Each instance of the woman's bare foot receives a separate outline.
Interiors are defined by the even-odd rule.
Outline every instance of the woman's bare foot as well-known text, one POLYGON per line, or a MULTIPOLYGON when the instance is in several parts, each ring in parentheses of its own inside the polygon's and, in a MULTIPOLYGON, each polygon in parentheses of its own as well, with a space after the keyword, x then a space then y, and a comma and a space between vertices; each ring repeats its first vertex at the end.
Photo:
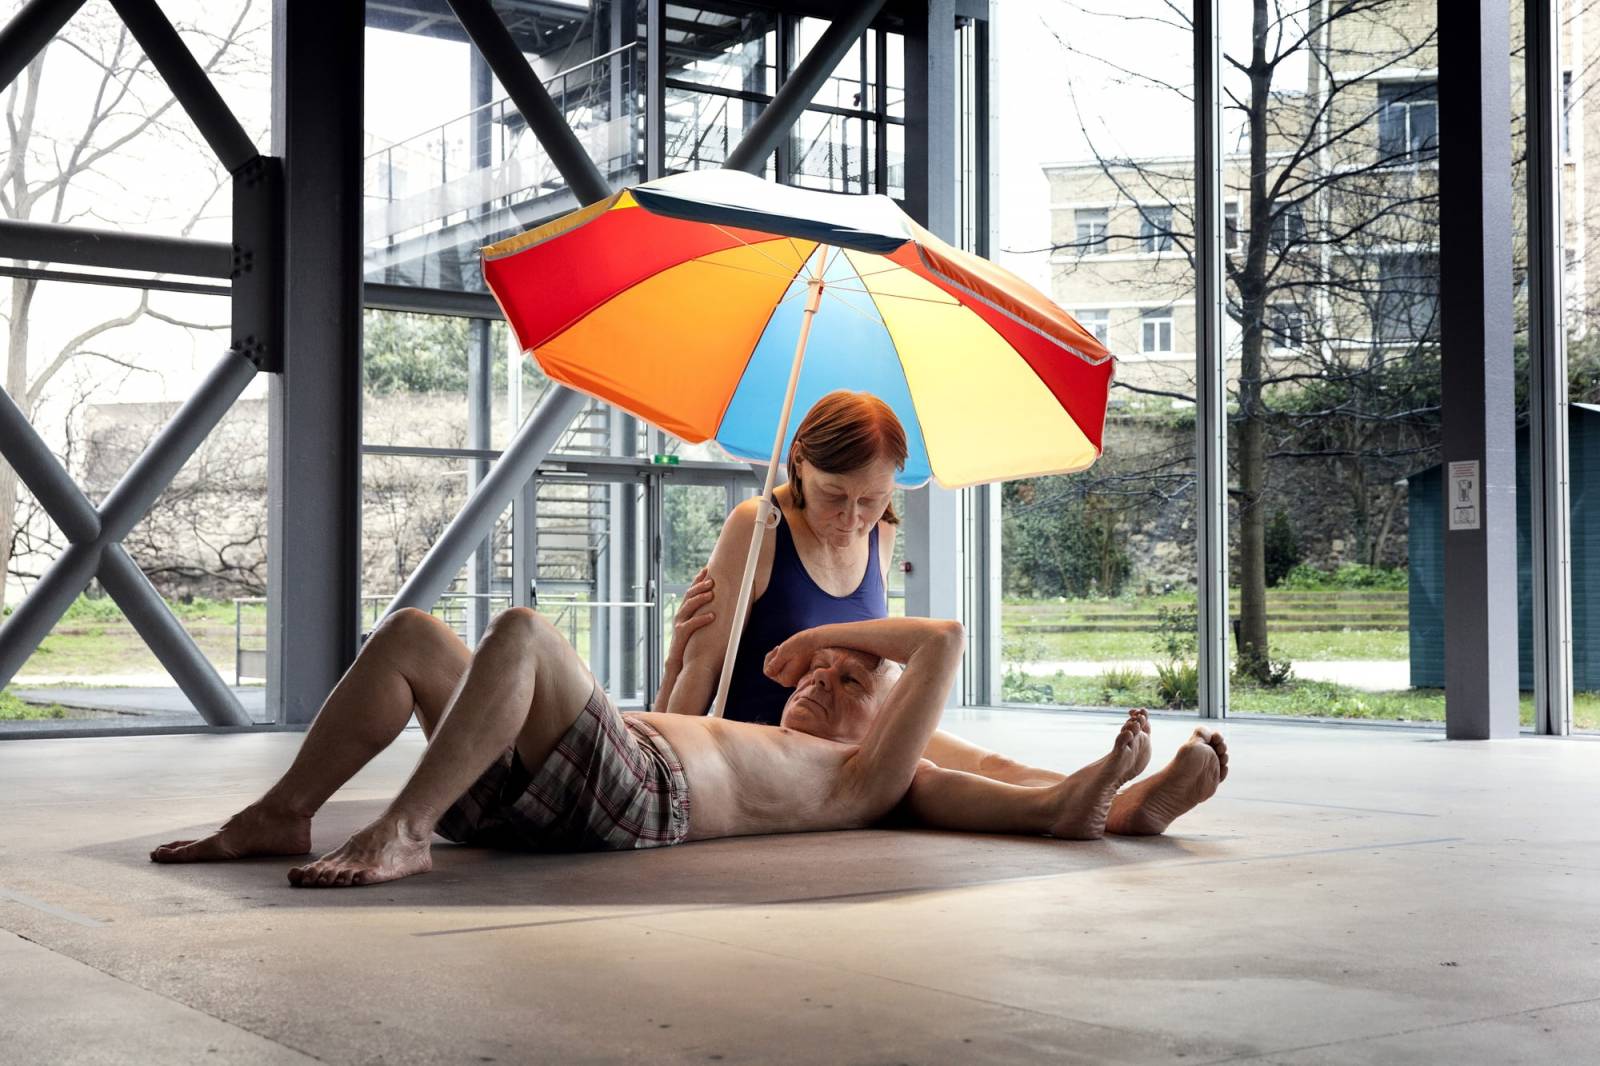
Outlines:
POLYGON ((256 803, 246 808, 231 818, 216 832, 200 839, 174 841, 155 848, 150 854, 151 861, 159 863, 178 863, 224 861, 255 856, 305 855, 311 851, 310 817, 256 803))
POLYGON ((1198 727, 1164 770, 1137 783, 1115 797, 1106 826, 1106 832, 1122 835, 1152 835, 1162 833, 1174 819, 1211 797, 1227 774, 1228 764, 1227 748, 1220 733, 1203 726, 1198 727))
POLYGON ((375 884, 431 871, 430 834, 417 835, 409 830, 402 820, 386 816, 354 834, 344 845, 309 864, 291 869, 288 873, 289 882, 298 887, 339 887, 375 884))
POLYGON ((1123 724, 1108 755, 1071 775, 1052 789, 1056 816, 1048 833, 1056 838, 1080 840, 1097 839, 1103 836, 1113 799, 1121 785, 1136 775, 1149 758, 1149 727, 1143 711, 1134 711, 1123 724))

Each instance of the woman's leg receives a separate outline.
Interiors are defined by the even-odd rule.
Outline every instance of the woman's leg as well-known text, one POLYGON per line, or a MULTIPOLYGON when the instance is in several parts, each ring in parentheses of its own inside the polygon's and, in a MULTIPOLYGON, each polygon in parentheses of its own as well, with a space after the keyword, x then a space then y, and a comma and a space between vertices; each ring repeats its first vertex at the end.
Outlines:
POLYGON ((434 733, 465 671, 471 652, 448 626, 425 612, 405 608, 381 622, 319 711, 289 770, 262 798, 229 820, 219 831, 199 840, 171 842, 152 851, 151 859, 158 862, 216 861, 258 855, 297 855, 310 851, 310 819, 329 797, 398 736, 415 711, 427 735, 434 733))
POLYGON ((1103 835, 1116 790, 1139 771, 1148 759, 1148 731, 1142 715, 1131 715, 1124 722, 1108 755, 1049 786, 1016 785, 977 774, 942 768, 926 761, 919 767, 902 807, 924 824, 943 829, 999 833, 1046 834, 1066 839, 1094 839, 1103 835))

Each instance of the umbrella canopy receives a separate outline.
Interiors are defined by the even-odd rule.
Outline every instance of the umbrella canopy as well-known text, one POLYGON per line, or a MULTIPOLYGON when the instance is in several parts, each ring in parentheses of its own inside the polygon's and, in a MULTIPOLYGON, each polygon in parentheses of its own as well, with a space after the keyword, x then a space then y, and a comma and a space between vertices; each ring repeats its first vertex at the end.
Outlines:
POLYGON ((841 388, 870 391, 890 405, 906 429, 910 454, 899 481, 912 486, 933 478, 946 487, 1085 469, 1099 455, 1113 360, 1091 334, 1042 294, 1006 270, 945 243, 912 221, 888 197, 839 195, 776 185, 734 170, 682 173, 627 190, 484 250, 484 274, 522 346, 555 381, 613 403, 694 444, 712 438, 734 456, 767 462, 780 424, 786 423, 785 389, 811 284, 820 273, 823 285, 795 388, 793 408, 803 412, 825 393, 841 388))

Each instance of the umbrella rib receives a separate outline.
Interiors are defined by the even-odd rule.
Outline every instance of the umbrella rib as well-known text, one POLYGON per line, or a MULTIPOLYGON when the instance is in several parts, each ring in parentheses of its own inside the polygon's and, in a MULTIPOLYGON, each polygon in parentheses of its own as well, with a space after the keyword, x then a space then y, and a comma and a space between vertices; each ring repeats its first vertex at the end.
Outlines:
POLYGON ((945 306, 962 307, 961 302, 953 298, 940 300, 932 298, 893 293, 884 293, 864 288, 854 288, 838 284, 834 284, 827 287, 828 289, 866 294, 875 298, 884 298, 922 302, 945 306))
POLYGON ((755 274, 762 277, 782 279, 792 281, 794 272, 787 270, 781 272, 761 270, 718 261, 703 257, 693 262, 725 269, 730 269, 755 274))
POLYGON ((786 265, 769 254, 758 244, 750 242, 735 234, 718 224, 710 223, 715 229, 744 246, 750 248, 771 262, 792 279, 797 272, 796 268, 786 265))

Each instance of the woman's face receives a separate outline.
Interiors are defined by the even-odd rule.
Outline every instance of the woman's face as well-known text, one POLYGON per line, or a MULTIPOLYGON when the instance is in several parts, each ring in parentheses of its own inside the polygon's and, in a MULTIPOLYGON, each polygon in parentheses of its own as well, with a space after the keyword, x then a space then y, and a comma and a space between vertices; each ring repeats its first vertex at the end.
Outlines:
POLYGON ((805 506, 801 513, 817 538, 832 547, 845 548, 867 535, 882 517, 890 502, 896 471, 896 465, 889 459, 880 459, 859 469, 843 473, 831 473, 819 470, 802 459, 797 463, 797 473, 803 484, 805 506))

